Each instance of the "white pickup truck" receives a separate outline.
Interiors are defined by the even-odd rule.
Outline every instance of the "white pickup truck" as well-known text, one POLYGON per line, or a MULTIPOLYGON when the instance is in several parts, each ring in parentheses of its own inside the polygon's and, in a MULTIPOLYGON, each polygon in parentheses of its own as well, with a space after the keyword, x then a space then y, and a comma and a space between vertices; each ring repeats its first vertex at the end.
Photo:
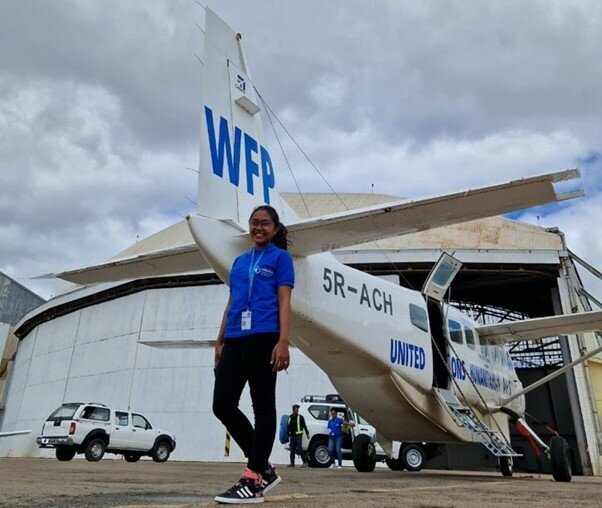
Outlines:
MULTIPOLYGON (((342 455, 344 460, 353 460, 357 470, 363 472, 369 472, 373 470, 377 461, 385 461, 388 467, 393 470, 421 471, 426 460, 440 454, 440 445, 428 443, 408 443, 392 442, 392 455, 388 456, 382 448, 376 441, 376 429, 345 403, 343 399, 337 394, 328 395, 306 395, 301 399, 299 412, 304 418, 309 431, 309 439, 303 434, 302 441, 302 446, 307 455, 308 462, 311 467, 327 467, 333 462, 328 452, 328 434, 327 425, 331 410, 335 410, 340 417, 354 424, 344 432, 342 446, 342 455)), ((289 446, 286 442, 286 424, 289 416, 283 415, 280 426, 280 439, 287 450, 289 446)))
MULTIPOLYGON (((333 462, 328 452, 328 436, 327 424, 331 410, 335 410, 341 418, 354 422, 355 426, 352 431, 345 429, 342 445, 342 455, 344 460, 352 460, 352 445, 353 433, 360 433, 370 436, 371 441, 375 441, 376 429, 354 412, 348 408, 341 397, 335 394, 326 396, 312 395, 306 395, 301 399, 299 412, 304 418, 309 431, 309 439, 303 434, 302 441, 303 450, 307 452, 307 457, 310 467, 327 467, 333 462)), ((375 451, 379 460, 384 460, 386 456, 385 452, 377 444, 375 451)), ((288 444, 285 444, 285 449, 288 449, 288 444)), ((285 423, 288 419, 283 417, 285 423)), ((281 426, 285 425, 281 421, 281 426)))
POLYGON ((69 461, 78 453, 83 453, 88 461, 99 461, 106 453, 123 454, 126 461, 136 463, 143 455, 147 455, 157 462, 165 462, 176 447, 175 434, 159 429, 155 429, 142 414, 128 411, 117 411, 99 403, 65 403, 55 410, 44 423, 41 434, 36 440, 40 448, 55 448, 58 461, 69 461))

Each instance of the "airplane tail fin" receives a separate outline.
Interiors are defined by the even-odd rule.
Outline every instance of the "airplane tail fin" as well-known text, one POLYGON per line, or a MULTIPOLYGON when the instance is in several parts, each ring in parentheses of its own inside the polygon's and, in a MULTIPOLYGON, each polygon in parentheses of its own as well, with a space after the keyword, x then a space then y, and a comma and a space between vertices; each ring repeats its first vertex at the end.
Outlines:
POLYGON ((276 173, 266 143, 262 125, 260 100, 251 80, 241 43, 241 37, 210 9, 206 8, 204 64, 202 93, 203 101, 198 190, 198 215, 235 222, 245 229, 252 210, 258 205, 269 204, 275 208, 284 222, 294 220, 288 207, 283 211, 283 203, 276 186, 276 173))

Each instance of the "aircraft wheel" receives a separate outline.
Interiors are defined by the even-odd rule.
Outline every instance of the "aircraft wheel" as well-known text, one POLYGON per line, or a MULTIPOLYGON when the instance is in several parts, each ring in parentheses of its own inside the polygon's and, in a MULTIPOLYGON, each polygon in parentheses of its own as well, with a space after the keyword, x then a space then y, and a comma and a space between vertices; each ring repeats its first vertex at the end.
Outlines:
POLYGON ((371 472, 375 469, 376 461, 376 449, 369 436, 365 434, 359 434, 354 438, 352 446, 352 456, 355 468, 360 472, 371 472))
POLYGON ((568 443, 565 439, 559 436, 556 436, 551 438, 550 447, 550 455, 552 466, 553 477, 556 482, 570 482, 572 478, 572 469, 570 453, 568 443))
POLYGON ((420 471, 424 467, 425 457, 424 452, 421 446, 416 444, 406 444, 402 449, 400 453, 400 460, 403 467, 409 471, 414 472, 420 471))
POLYGON ((503 456, 499 458, 499 463, 501 472, 504 477, 511 477, 513 474, 513 458, 511 457, 507 457, 503 456))

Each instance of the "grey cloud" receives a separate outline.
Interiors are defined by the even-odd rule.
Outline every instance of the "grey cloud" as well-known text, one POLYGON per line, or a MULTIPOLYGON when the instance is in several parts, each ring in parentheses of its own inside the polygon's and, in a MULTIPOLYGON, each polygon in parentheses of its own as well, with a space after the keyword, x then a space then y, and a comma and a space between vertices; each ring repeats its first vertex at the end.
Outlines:
POLYGON ((23 1, 12 3, 0 17, 0 31, 1 35, 0 56, 4 70, 22 78, 43 77, 54 80, 67 81, 106 88, 122 100, 125 126, 130 136, 155 145, 180 146, 182 138, 188 138, 197 126, 197 113, 192 106, 198 99, 200 83, 200 66, 192 54, 201 47, 200 33, 194 24, 194 16, 201 22, 200 8, 193 3, 184 1, 129 3, 115 1, 97 2, 72 1, 68 2, 41 2, 23 1))
MULTIPOLYGON (((602 8, 597 1, 480 2, 338 1, 208 0, 207 4, 241 33, 255 84, 338 191, 368 191, 373 181, 377 191, 412 196, 425 195, 541 171, 560 169, 600 147, 602 108, 600 51, 602 47, 602 8)), ((193 207, 183 196, 195 196, 195 174, 182 168, 197 165, 202 67, 192 53, 202 56, 203 38, 195 23, 203 24, 203 11, 193 0, 129 2, 59 1, 55 2, 14 1, 1 3, 0 10, 0 268, 21 276, 102 261, 142 236, 174 222, 193 207)), ((288 140, 282 139, 304 190, 328 190, 288 140)), ((295 189, 268 124, 264 125, 285 190, 295 189)), ((55 286, 21 281, 38 288, 55 286)), ((601 180, 592 170, 591 182, 601 180)))

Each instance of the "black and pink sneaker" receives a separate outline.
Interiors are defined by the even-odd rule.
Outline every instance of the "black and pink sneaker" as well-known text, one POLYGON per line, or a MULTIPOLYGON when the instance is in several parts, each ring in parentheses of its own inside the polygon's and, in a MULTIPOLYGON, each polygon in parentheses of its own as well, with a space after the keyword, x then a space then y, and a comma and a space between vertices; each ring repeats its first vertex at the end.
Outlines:
POLYGON ((265 500, 263 496, 264 492, 262 475, 259 474, 245 467, 240 480, 228 490, 216 496, 215 501, 222 504, 246 504, 261 503, 265 500))
POLYGON ((269 464, 267 469, 263 472, 262 479, 263 491, 264 495, 271 491, 275 487, 279 484, 282 478, 277 472, 273 465, 269 464))

